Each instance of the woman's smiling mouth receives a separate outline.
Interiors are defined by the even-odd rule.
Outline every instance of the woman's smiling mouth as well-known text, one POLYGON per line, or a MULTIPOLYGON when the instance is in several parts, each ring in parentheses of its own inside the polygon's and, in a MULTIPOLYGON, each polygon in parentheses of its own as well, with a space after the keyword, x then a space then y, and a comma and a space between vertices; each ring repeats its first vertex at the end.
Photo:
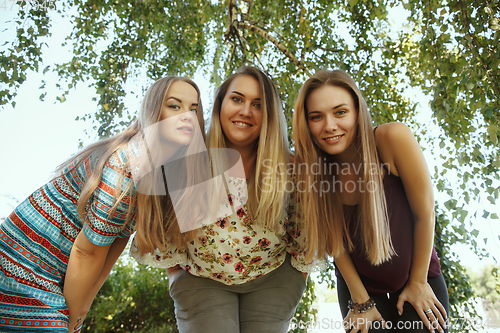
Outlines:
POLYGON ((248 123, 237 121, 233 121, 233 125, 234 124, 239 127, 251 127, 254 126, 248 123))
POLYGON ((344 135, 344 134, 340 135, 333 136, 327 137, 322 139, 328 143, 335 143, 339 141, 344 135))
POLYGON ((182 132, 188 134, 190 134, 192 132, 193 128, 191 126, 185 125, 183 126, 182 126, 178 128, 177 129, 182 132))

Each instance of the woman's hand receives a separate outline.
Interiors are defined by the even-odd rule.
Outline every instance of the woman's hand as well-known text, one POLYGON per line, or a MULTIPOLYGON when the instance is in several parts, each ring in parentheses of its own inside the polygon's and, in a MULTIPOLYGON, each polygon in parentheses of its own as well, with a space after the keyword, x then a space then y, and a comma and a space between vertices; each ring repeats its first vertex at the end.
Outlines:
POLYGON ((73 325, 70 324, 70 326, 69 333, 78 332, 80 332, 84 321, 89 310, 90 309, 83 310, 83 308, 76 320, 75 324, 73 325))
POLYGON ((182 270, 182 269, 179 265, 175 265, 177 266, 166 268, 166 270, 169 282, 169 288, 170 288, 172 284, 182 270))
POLYGON ((435 295, 432 289, 428 283, 421 283, 408 281, 408 282, 398 298, 397 308, 400 315, 403 313, 403 306, 405 302, 409 302, 414 308, 424 324, 430 332, 435 332, 436 328, 440 333, 447 327, 445 321, 447 318, 446 311, 435 295))
POLYGON ((354 313, 353 310, 349 310, 349 311, 343 322, 344 328, 347 332, 356 333, 356 332, 367 333, 369 330, 372 322, 379 321, 381 322, 381 327, 385 327, 385 322, 376 307, 374 307, 366 312, 362 313, 354 313))
POLYGON ((74 332, 81 332, 81 329, 84 321, 86 317, 87 313, 81 313, 78 318, 78 319, 74 328, 74 332))

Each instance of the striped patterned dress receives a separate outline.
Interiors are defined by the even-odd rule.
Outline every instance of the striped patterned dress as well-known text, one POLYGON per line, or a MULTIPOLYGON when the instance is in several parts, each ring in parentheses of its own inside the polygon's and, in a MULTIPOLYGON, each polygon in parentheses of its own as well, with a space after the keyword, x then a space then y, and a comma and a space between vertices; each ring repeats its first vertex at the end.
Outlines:
MULTIPOLYGON (((13 213, 0 224, 0 332, 68 332, 69 314, 63 295, 64 280, 71 249, 76 238, 82 230, 91 242, 100 246, 110 245, 116 237, 129 237, 136 223, 133 219, 125 226, 126 214, 131 197, 125 197, 112 217, 108 219, 108 215, 113 204, 115 188, 130 154, 130 149, 126 147, 118 150, 106 162, 100 183, 92 195, 86 208, 85 224, 77 213, 77 202, 84 184, 92 172, 96 158, 92 156, 88 158, 75 169, 41 187, 32 194, 15 209, 13 213)), ((130 172, 126 171, 122 189, 132 180, 130 172)))

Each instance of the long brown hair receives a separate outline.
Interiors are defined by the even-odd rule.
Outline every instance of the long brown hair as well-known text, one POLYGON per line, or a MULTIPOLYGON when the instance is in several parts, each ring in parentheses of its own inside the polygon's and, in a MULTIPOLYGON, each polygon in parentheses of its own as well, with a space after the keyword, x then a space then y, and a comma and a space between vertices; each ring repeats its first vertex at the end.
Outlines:
MULTIPOLYGON (((100 183, 103 170, 110 157, 118 150, 128 145, 130 141, 148 127, 160 121, 162 105, 169 88, 173 82, 182 81, 187 83, 194 87, 198 94, 197 118, 204 140, 204 129, 203 110, 201 102, 199 89, 193 81, 183 77, 169 76, 158 80, 146 91, 136 120, 120 134, 100 141, 90 145, 59 166, 56 171, 59 174, 75 169, 92 155, 96 157, 92 172, 83 187, 78 202, 78 212, 81 218, 85 221, 86 206, 94 191, 100 183)), ((127 186, 123 188, 123 182, 126 176, 130 177, 130 160, 123 167, 120 178, 115 188, 115 201, 108 216, 112 216, 123 198, 130 195, 131 201, 127 212, 125 225, 134 217, 136 222, 135 227, 137 245, 142 254, 152 252, 157 248, 163 250, 168 242, 173 242, 180 246, 186 241, 194 238, 194 231, 181 234, 169 195, 154 195, 136 192, 133 181, 129 181, 127 186)), ((179 148, 185 152, 189 150, 190 145, 179 148)), ((158 179, 154 175, 151 179, 158 179)), ((157 168, 154 172, 159 172, 157 168)))
MULTIPOLYGON (((279 94, 274 84, 267 74, 257 68, 246 66, 241 68, 225 80, 217 90, 212 112, 211 122, 207 136, 207 146, 211 148, 226 148, 226 139, 220 123, 220 115, 222 103, 230 85, 235 78, 241 75, 247 75, 253 77, 259 82, 261 97, 261 108, 263 115, 261 132, 255 148, 256 159, 250 175, 247 175, 248 187, 248 198, 247 205, 250 214, 256 223, 272 230, 277 230, 280 222, 285 215, 286 207, 288 203, 288 194, 283 189, 283 184, 287 184, 288 176, 284 169, 289 162, 289 151, 287 141, 286 123, 279 94), (267 185, 263 188, 264 179, 267 185)), ((223 155, 215 157, 212 153, 211 160, 215 174, 219 174, 228 169, 223 155)), ((223 149, 217 149, 218 153, 223 149)))
MULTIPOLYGON (((336 174, 329 174, 331 168, 320 168, 321 172, 309 172, 313 163, 323 164, 326 160, 331 164, 336 164, 335 156, 330 155, 321 150, 314 141, 308 126, 306 103, 307 99, 311 92, 323 86, 328 85, 344 88, 350 93, 357 109, 357 126, 356 135, 353 143, 357 150, 362 168, 362 183, 366 190, 361 191, 361 200, 358 206, 358 218, 354 225, 356 232, 359 232, 368 259, 372 264, 377 265, 390 258, 394 253, 391 241, 383 183, 383 174, 377 152, 371 119, 366 103, 359 89, 354 81, 348 74, 341 70, 321 70, 305 82, 300 91, 295 106, 295 111, 293 117, 293 136, 295 143, 295 168, 297 175, 297 181, 303 184, 324 184, 328 182, 332 191, 326 191, 319 194, 311 191, 297 191, 306 224, 308 244, 308 255, 312 260, 312 255, 317 251, 318 256, 328 254, 334 257, 353 249, 353 241, 350 233, 351 229, 346 218, 340 196, 340 191, 334 190, 337 185, 334 181, 336 174), (366 184, 373 184, 376 190, 372 191, 368 189, 366 184), (304 173, 304 166, 308 167, 304 173)), ((335 167, 333 172, 339 172, 335 167)))

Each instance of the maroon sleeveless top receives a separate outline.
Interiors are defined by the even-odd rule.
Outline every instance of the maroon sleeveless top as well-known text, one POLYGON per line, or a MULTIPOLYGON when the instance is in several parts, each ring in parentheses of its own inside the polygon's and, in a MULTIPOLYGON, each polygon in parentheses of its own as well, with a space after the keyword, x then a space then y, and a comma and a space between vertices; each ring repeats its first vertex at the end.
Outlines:
MULTIPOLYGON (((413 247, 413 235, 414 221, 401 179, 397 176, 390 174, 388 170, 384 168, 386 173, 383 180, 388 212, 392 243, 396 254, 389 260, 377 266, 372 265, 367 259, 360 240, 353 235, 353 241, 356 248, 349 254, 365 287, 368 292, 379 293, 393 293, 404 287, 409 277, 413 247)), ((440 275, 441 271, 438 257, 435 248, 433 247, 429 266, 428 277, 436 277, 440 275)), ((340 271, 336 267, 336 275, 339 279, 343 279, 340 271)), ((357 216, 353 216, 353 221, 357 220, 357 216)), ((352 226, 353 222, 348 224, 352 226)))

